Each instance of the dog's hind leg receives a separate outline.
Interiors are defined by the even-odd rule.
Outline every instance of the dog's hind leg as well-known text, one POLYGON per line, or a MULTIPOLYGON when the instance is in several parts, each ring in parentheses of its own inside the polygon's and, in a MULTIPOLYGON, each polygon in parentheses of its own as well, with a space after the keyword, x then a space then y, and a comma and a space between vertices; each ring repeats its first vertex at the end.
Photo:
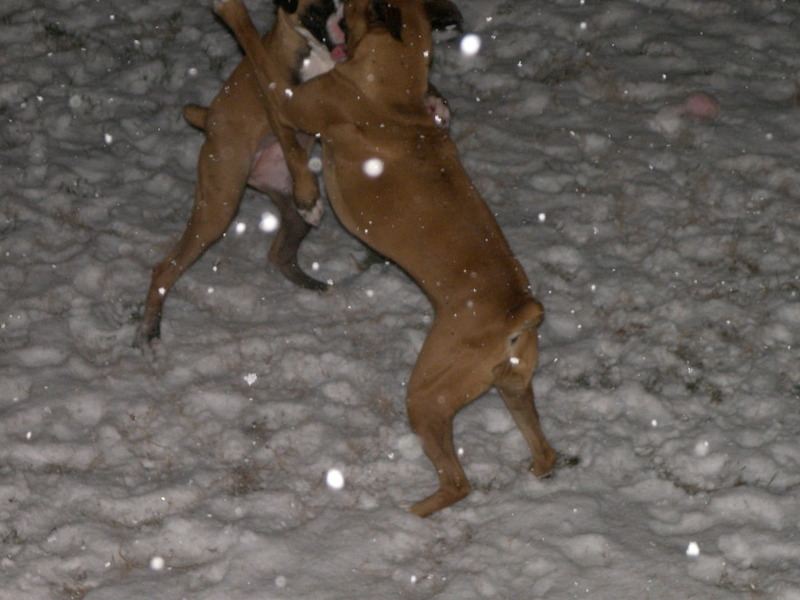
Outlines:
POLYGON ((414 504, 410 511, 422 518, 465 498, 470 493, 470 485, 459 461, 453 440, 453 420, 458 411, 485 392, 492 384, 491 370, 481 368, 481 350, 465 350, 463 345, 453 341, 457 334, 450 328, 435 322, 421 350, 409 381, 407 405, 411 427, 419 437, 424 451, 436 470, 439 480, 439 489, 432 495, 414 504))
POLYGON ((459 407, 455 406, 443 396, 433 398, 420 396, 409 393, 408 410, 411 427, 419 437, 424 451, 436 470, 439 480, 439 489, 433 494, 413 505, 410 511, 420 517, 425 517, 457 502, 469 494, 470 486, 465 473, 459 462, 453 440, 453 419, 459 407))
POLYGON ((470 485, 459 462, 452 435, 453 419, 458 411, 492 387, 497 387, 508 409, 530 448, 533 458, 532 472, 538 476, 546 475, 552 468, 557 455, 544 436, 534 402, 531 381, 538 359, 538 347, 536 326, 541 319, 541 305, 530 300, 512 318, 518 323, 510 328, 506 325, 479 330, 477 321, 471 325, 448 317, 436 318, 422 348, 408 385, 408 409, 411 426, 420 437, 424 451, 435 467, 439 480, 439 490, 412 506, 411 511, 419 516, 427 516, 464 498, 470 492, 470 485))
MULTIPOLYGON (((280 214, 280 224, 268 255, 269 259, 289 281, 300 287, 316 291, 326 291, 330 286, 311 277, 301 270, 297 263, 297 255, 299 247, 312 228, 299 213, 293 200, 287 195, 291 193, 291 178, 281 151, 277 161, 268 162, 266 170, 259 167, 257 158, 254 159, 248 179, 248 184, 269 195, 280 214)), ((189 124, 205 132, 209 111, 207 107, 189 104, 183 108, 183 116, 189 124)))
POLYGON ((166 258, 154 268, 145 304, 143 319, 136 334, 134 345, 142 348, 160 335, 160 324, 165 298, 177 280, 211 244, 218 240, 230 225, 238 209, 247 180, 252 152, 249 148, 236 145, 218 144, 213 138, 207 138, 200 154, 195 200, 191 215, 182 237, 166 258))
POLYGON ((507 358, 493 367, 494 384, 501 395, 507 408, 530 448, 533 460, 531 471, 537 476, 544 476, 550 472, 556 460, 556 452, 549 444, 542 430, 538 413, 535 404, 531 381, 538 362, 538 335, 535 327, 541 320, 541 307, 538 303, 530 302, 520 312, 522 324, 510 335, 507 358))
POLYGON ((330 287, 328 284, 313 278, 304 272, 298 265, 298 249, 302 241, 313 227, 303 219, 296 209, 294 202, 290 196, 273 191, 269 195, 281 214, 281 223, 275 238, 270 248, 268 256, 271 263, 276 266, 287 279, 300 287, 315 291, 325 291, 330 287))
POLYGON ((497 388, 501 395, 507 408, 530 448, 533 460, 531 468, 533 474, 540 477, 549 474, 553 467, 557 456, 555 451, 549 444, 543 433, 534 399, 530 381, 524 390, 515 389, 498 384, 497 388))

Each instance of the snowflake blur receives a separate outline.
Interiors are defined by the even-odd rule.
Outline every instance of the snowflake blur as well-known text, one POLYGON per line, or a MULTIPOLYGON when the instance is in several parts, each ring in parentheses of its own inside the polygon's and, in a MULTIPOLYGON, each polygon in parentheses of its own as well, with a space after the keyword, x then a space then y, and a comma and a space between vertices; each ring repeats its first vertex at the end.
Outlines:
POLYGON ((339 469, 333 468, 327 472, 326 477, 326 482, 329 488, 336 490, 341 490, 344 486, 345 482, 343 473, 339 469))
POLYGON ((264 212, 261 216, 259 223, 259 228, 262 232, 269 233, 273 232, 277 230, 279 225, 279 221, 278 217, 273 214, 269 212, 264 212))
POLYGON ((363 171, 368 177, 375 178, 379 177, 383 173, 384 165, 383 161, 378 158, 370 158, 364 162, 362 167, 363 171))
POLYGON ((476 34, 467 34, 462 37, 460 44, 460 50, 463 55, 470 57, 477 55, 481 48, 481 38, 476 34))

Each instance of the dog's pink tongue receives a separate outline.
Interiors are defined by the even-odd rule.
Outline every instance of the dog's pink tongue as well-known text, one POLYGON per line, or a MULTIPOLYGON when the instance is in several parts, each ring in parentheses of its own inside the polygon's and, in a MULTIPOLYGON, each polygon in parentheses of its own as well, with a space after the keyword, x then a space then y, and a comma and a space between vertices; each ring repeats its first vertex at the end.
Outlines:
POLYGON ((332 49, 330 54, 332 59, 336 62, 344 61, 347 57, 346 48, 344 44, 339 44, 332 49))

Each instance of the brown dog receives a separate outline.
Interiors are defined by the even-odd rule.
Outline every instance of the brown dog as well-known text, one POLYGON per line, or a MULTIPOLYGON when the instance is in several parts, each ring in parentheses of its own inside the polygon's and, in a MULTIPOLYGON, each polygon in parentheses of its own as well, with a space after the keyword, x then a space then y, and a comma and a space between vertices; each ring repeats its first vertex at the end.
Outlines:
MULTIPOLYGON (((198 158, 198 176, 194 206, 190 219, 178 244, 154 270, 145 305, 143 320, 136 336, 136 346, 144 346, 159 335, 161 316, 166 295, 186 269, 227 230, 238 209, 245 187, 249 185, 269 195, 280 212, 281 224, 269 252, 269 259, 287 279, 304 288, 321 291, 329 287, 304 273, 297 264, 297 249, 311 227, 298 213, 291 197, 292 183, 277 138, 281 135, 295 135, 290 130, 280 131, 264 109, 264 101, 250 62, 244 58, 227 80, 209 108, 191 105, 184 108, 184 116, 189 123, 205 131, 206 137, 198 158)), ((331 69, 336 59, 344 58, 344 34, 338 24, 341 19, 341 0, 275 0, 277 8, 286 10, 286 14, 261 41, 275 67, 286 79, 302 81, 331 69)), ((299 143, 309 149, 314 138, 301 135, 299 143)))
MULTIPOLYGON (((185 107, 184 116, 189 123, 205 131, 206 139, 198 157, 198 179, 194 206, 191 217, 179 242, 166 258, 154 269, 145 304, 143 319, 136 335, 135 346, 144 347, 160 334, 160 322, 166 295, 185 270, 227 230, 237 210, 247 184, 269 195, 280 212, 281 224, 268 255, 269 259, 288 280, 306 289, 322 291, 329 286, 309 276, 298 265, 296 252, 311 228, 307 220, 317 225, 322 212, 320 203, 301 217, 292 198, 292 183, 283 154, 282 146, 293 147, 298 143, 305 154, 314 142, 311 136, 300 134, 288 144, 279 144, 277 140, 283 136, 295 137, 294 131, 280 126, 265 110, 263 98, 250 61, 244 58, 227 80, 209 108, 193 105, 185 107)), ((342 0, 274 0, 278 15, 271 31, 261 41, 275 66, 287 80, 301 82, 330 70, 336 62, 345 58, 344 33, 340 28, 342 0)), ((449 127, 449 111, 446 102, 431 85, 426 98, 426 108, 439 127, 449 127)), ((446 13, 432 16, 432 25, 438 29, 460 28, 463 18, 456 7, 446 13)), ((303 195, 317 197, 316 181, 310 181, 303 195)))
MULTIPOLYGON (((413 505, 411 511, 423 517, 463 499, 471 489, 455 452, 451 425, 457 411, 495 385, 531 449, 534 475, 541 476, 552 470, 556 455, 543 434, 533 399, 531 379, 537 363, 537 328, 543 317, 543 308, 530 294, 529 283, 493 216, 473 186, 446 131, 432 124, 424 102, 432 44, 429 12, 442 7, 441 0, 349 0, 344 7, 350 58, 328 73, 294 88, 271 63, 240 0, 218 0, 217 11, 232 30, 254 64, 270 109, 296 129, 321 136, 324 180, 333 209, 344 225, 361 240, 405 269, 428 295, 435 309, 435 319, 412 372, 408 388, 408 417, 439 477, 439 491, 413 505)), ((297 184, 306 179, 303 192, 308 192, 312 178, 300 153, 292 152, 289 166, 297 184)), ((301 196, 296 199, 311 205, 315 199, 301 196)))

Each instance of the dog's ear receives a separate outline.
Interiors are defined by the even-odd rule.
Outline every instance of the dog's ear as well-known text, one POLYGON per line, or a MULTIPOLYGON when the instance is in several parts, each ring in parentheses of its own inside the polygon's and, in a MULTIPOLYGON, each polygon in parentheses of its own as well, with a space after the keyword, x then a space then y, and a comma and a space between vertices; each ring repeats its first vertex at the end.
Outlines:
POLYGON ((398 41, 402 41, 402 15, 400 9, 386 0, 373 0, 372 5, 372 24, 385 27, 393 38, 398 41))
POLYGON ((293 14, 297 11, 298 5, 298 0, 274 0, 276 7, 284 10, 289 14, 293 14))
POLYGON ((463 17, 461 12, 454 2, 450 0, 427 0, 425 3, 425 9, 432 28, 432 29, 443 31, 449 29, 453 29, 461 32, 463 23, 463 17))

